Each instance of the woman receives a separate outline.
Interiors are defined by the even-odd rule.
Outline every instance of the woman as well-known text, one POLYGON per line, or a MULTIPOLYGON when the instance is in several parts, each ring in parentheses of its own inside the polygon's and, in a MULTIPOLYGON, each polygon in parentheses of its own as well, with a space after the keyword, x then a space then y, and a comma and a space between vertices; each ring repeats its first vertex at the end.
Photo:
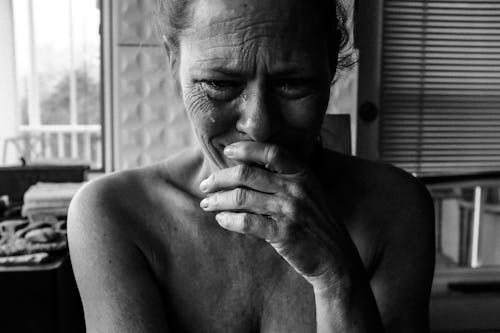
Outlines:
POLYGON ((399 332, 423 332, 427 330, 428 302, 433 270, 433 207, 427 191, 410 176, 394 168, 330 152, 318 147, 317 137, 328 102, 330 84, 334 76, 343 39, 341 21, 335 14, 335 5, 326 0, 206 0, 190 1, 162 0, 163 23, 170 64, 178 82, 186 110, 199 140, 199 146, 154 166, 117 173, 92 182, 77 194, 71 205, 69 217, 69 240, 72 263, 84 306, 87 329, 92 332, 375 332, 384 330, 399 332))

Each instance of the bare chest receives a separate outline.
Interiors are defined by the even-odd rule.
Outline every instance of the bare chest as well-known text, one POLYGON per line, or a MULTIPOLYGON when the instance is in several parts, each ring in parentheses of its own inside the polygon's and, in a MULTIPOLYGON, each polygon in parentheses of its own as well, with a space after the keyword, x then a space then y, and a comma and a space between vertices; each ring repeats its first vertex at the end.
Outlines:
POLYGON ((238 234, 224 230, 216 222, 213 215, 204 213, 192 203, 185 201, 174 210, 167 206, 163 213, 157 207, 155 215, 148 216, 148 220, 144 221, 141 239, 149 240, 140 245, 159 288, 165 307, 165 315, 174 332, 293 332, 292 328, 296 328, 295 332, 308 332, 307 327, 315 322, 314 309, 314 299, 309 284, 290 267, 265 241, 249 236, 238 234))
MULTIPOLYGON (((315 332, 315 310, 313 290, 309 284, 286 263, 265 241, 249 236, 237 234, 224 230, 216 223, 213 215, 204 213, 200 210, 197 202, 184 201, 174 208, 166 207, 165 212, 156 216, 146 232, 151 233, 143 238, 158 240, 149 243, 145 252, 150 254, 148 260, 159 286, 166 308, 166 316, 171 327, 177 332, 315 332)), ((370 254, 360 252, 369 250, 362 235, 354 235, 353 239, 367 267, 369 263, 370 254)))

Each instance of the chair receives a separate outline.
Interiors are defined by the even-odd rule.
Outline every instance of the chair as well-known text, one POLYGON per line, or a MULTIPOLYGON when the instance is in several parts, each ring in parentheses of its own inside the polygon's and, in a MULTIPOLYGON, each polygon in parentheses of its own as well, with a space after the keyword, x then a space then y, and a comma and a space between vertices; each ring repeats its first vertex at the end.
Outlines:
POLYGON ((23 134, 18 136, 6 139, 4 143, 3 156, 2 160, 4 165, 7 163, 7 155, 9 147, 13 147, 18 156, 23 162, 28 164, 32 161, 40 159, 44 156, 42 155, 43 149, 43 136, 40 134, 36 135, 32 134, 23 134))

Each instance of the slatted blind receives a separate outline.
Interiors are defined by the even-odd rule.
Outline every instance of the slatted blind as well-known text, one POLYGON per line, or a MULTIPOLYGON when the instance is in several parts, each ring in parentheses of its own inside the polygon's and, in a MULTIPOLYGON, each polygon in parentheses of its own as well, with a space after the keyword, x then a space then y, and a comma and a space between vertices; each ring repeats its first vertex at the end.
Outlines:
POLYGON ((384 0, 384 6, 380 144, 381 158, 418 175, 450 174, 500 170, 500 1, 469 0, 465 1, 438 0, 416 1, 384 0))

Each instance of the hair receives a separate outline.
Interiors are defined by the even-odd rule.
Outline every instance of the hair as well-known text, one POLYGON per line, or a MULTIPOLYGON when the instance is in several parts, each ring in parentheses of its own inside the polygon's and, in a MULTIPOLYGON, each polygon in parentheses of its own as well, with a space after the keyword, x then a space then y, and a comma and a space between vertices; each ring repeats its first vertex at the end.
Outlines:
MULTIPOLYGON (((335 58, 331 58, 330 62, 336 71, 349 68, 356 63, 350 41, 350 35, 348 25, 348 17, 346 9, 341 0, 317 0, 322 8, 320 12, 325 13, 325 20, 327 25, 328 41, 328 50, 330 54, 335 55, 335 58), (335 20, 331 19, 331 13, 335 13, 335 20)), ((189 20, 192 7, 196 0, 157 0, 157 16, 156 21, 157 29, 169 54, 170 57, 177 55, 179 50, 179 38, 181 34, 190 24, 189 20)))

